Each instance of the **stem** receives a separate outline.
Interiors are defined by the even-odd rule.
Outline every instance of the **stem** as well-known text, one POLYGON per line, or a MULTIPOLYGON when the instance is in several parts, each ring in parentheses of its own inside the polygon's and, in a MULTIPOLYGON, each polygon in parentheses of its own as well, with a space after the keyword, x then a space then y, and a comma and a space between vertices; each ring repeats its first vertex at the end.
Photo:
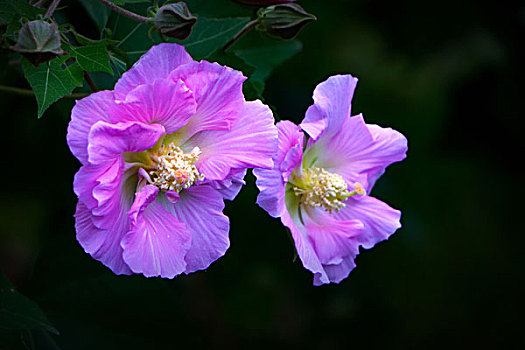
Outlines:
POLYGON ((249 31, 255 27, 259 22, 258 19, 256 19, 246 24, 222 49, 223 51, 224 52, 230 48, 232 46, 243 36, 249 31))
POLYGON ((100 2, 105 5, 109 7, 116 12, 117 12, 134 20, 138 21, 142 23, 146 23, 150 22, 150 18, 142 16, 127 10, 121 7, 120 7, 113 3, 107 0, 97 0, 100 2))
POLYGON ((93 92, 95 92, 99 91, 99 90, 95 83, 87 71, 83 71, 83 74, 86 81, 90 87, 93 92))
POLYGON ((60 2, 60 0, 53 0, 53 1, 49 7, 48 8, 44 16, 44 18, 48 18, 51 17, 57 7, 60 2))
POLYGON ((37 1, 33 4, 31 5, 39 8, 40 8, 44 7, 42 6, 48 1, 46 0, 39 0, 37 1))
MULTIPOLYGON (((13 87, 8 86, 0 85, 0 91, 16 94, 24 96, 34 96, 35 94, 33 90, 13 87)), ((85 97, 89 95, 88 93, 73 93, 68 95, 62 96, 65 98, 75 99, 79 99, 85 97)))

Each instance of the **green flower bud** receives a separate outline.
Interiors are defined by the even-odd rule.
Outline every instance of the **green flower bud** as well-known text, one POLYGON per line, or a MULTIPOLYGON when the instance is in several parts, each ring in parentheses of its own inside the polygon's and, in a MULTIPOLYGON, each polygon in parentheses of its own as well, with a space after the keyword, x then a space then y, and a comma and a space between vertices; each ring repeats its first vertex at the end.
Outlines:
POLYGON ((20 53, 36 66, 43 62, 49 61, 59 55, 66 54, 61 47, 60 33, 54 23, 49 23, 43 20, 34 20, 23 25, 18 34, 18 38, 16 44, 11 48, 12 50, 20 53))
POLYGON ((259 22, 258 29, 266 32, 271 35, 277 36, 283 39, 287 40, 295 38, 305 25, 310 22, 316 20, 315 16, 306 12, 302 7, 296 4, 288 3, 290 4, 283 4, 275 5, 260 9, 257 14, 259 22))
POLYGON ((155 27, 162 35, 182 40, 186 39, 191 33, 193 25, 197 22, 197 18, 191 14, 185 2, 178 2, 176 3, 166 4, 159 9, 154 18, 155 27))

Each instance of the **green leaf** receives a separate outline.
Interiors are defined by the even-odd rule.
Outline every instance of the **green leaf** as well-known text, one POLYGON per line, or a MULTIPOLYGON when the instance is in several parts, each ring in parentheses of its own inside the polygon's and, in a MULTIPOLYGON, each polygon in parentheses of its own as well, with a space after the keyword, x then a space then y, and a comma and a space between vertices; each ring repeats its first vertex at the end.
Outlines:
POLYGON ((4 274, 0 272, 0 329, 13 330, 34 330, 36 329, 48 331, 58 335, 59 333, 51 324, 45 315, 36 303, 17 292, 15 288, 5 276, 4 274))
POLYGON ((111 11, 108 7, 97 1, 89 0, 80 0, 80 2, 85 9, 89 15, 101 30, 105 27, 108 21, 111 11))
POLYGON ((119 42, 112 46, 111 45, 110 50, 115 51, 115 49, 123 51, 119 54, 122 56, 125 55, 130 62, 128 63, 132 63, 135 61, 150 48, 154 44, 148 35, 150 27, 142 23, 138 23, 124 16, 119 15, 115 17, 113 35, 110 37, 115 41, 119 42))
POLYGON ((102 40, 98 42, 91 42, 84 46, 72 47, 74 46, 65 46, 65 49, 70 52, 70 55, 76 58, 78 63, 83 70, 88 71, 100 71, 109 73, 113 73, 109 61, 109 57, 107 49, 105 44, 102 40))
POLYGON ((13 41, 17 41, 18 33, 22 26, 20 22, 18 20, 14 19, 8 23, 4 34, 3 36, 13 41))
POLYGON ((26 60, 22 58, 22 64, 25 76, 34 91, 38 105, 38 111, 37 115, 39 119, 48 107, 53 103, 62 97, 72 92, 75 87, 82 86, 83 78, 82 70, 76 62, 68 66, 67 56, 60 56, 48 62, 40 64, 37 68, 26 60))
POLYGON ((251 66, 255 68, 255 72, 249 78, 256 82, 264 82, 270 75, 273 70, 297 53, 302 49, 302 44, 298 41, 280 41, 270 45, 244 49, 234 50, 234 54, 251 66))
POLYGON ((121 59, 117 56, 113 54, 110 58, 110 63, 113 70, 113 73, 115 77, 120 78, 125 71, 127 70, 127 66, 126 62, 121 59))
POLYGON ((266 80, 270 75, 272 71, 301 50, 302 44, 298 41, 279 41, 265 46, 234 50, 233 53, 248 65, 254 68, 254 72, 249 75, 249 79, 244 84, 244 92, 248 99, 262 98, 262 93, 264 90, 266 80))
POLYGON ((220 49, 240 31, 251 19, 247 17, 229 18, 215 19, 205 18, 199 17, 189 38, 182 43, 194 59, 203 59, 208 57, 220 49))
POLYGON ((255 72, 255 68, 253 66, 249 65, 243 60, 231 52, 223 53, 225 52, 218 52, 217 54, 209 57, 210 62, 216 62, 222 65, 230 67, 243 72, 245 76, 250 76, 255 72))
POLYGON ((26 0, 0 0, 0 22, 7 23, 14 19, 17 19, 21 17, 26 17, 30 19, 34 19, 39 14, 44 14, 44 10, 30 5, 28 3, 26 0))

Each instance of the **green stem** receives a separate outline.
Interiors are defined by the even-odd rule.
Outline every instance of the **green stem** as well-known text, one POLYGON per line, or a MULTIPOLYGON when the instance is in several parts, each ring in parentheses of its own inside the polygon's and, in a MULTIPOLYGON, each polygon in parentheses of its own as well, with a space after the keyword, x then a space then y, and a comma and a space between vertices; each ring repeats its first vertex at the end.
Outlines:
POLYGON ((44 16, 44 18, 47 18, 51 17, 61 0, 53 0, 53 1, 49 7, 48 8, 44 16))
MULTIPOLYGON (((35 94, 33 90, 13 87, 8 86, 0 85, 0 91, 25 96, 34 96, 35 94)), ((64 98, 79 99, 85 97, 89 95, 88 93, 74 93, 67 95, 63 96, 64 98)))
POLYGON ((232 46, 243 36, 249 31, 255 27, 259 22, 258 19, 256 19, 246 24, 229 42, 223 47, 222 51, 224 52, 230 48, 232 46))
POLYGON ((142 16, 118 6, 115 4, 107 0, 98 0, 98 1, 107 6, 116 12, 117 12, 134 20, 138 21, 142 23, 147 23, 151 21, 150 17, 146 17, 142 16))

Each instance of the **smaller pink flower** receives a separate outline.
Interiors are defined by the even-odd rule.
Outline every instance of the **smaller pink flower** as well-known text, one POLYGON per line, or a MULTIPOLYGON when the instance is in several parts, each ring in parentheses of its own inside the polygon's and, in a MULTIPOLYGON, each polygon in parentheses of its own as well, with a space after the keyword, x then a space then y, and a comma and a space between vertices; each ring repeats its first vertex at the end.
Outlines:
POLYGON ((314 104, 308 110, 302 123, 298 126, 288 121, 278 122, 278 150, 274 156, 274 169, 254 169, 260 193, 256 202, 273 217, 279 217, 284 225, 290 229, 298 254, 305 268, 313 272, 315 285, 333 282, 338 283, 345 278, 355 266, 354 260, 359 252, 359 247, 371 248, 377 243, 386 239, 400 227, 400 212, 372 197, 368 196, 376 180, 381 176, 388 165, 406 158, 407 140, 402 134, 391 129, 365 123, 361 115, 350 116, 351 102, 357 80, 348 74, 331 77, 317 86, 314 92, 314 104))

